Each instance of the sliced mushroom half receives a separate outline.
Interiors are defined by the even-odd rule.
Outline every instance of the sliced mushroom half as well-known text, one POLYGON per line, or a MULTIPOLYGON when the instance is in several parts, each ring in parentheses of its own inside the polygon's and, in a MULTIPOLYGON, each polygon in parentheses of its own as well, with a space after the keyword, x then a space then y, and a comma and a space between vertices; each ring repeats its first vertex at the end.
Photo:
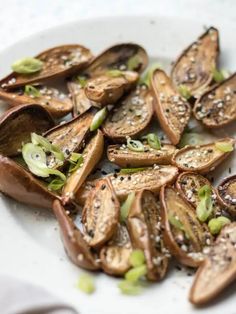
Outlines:
POLYGON ((99 247, 106 242, 111 239, 116 230, 119 218, 120 204, 117 198, 113 187, 111 183, 109 178, 99 180, 96 184, 95 187, 91 192, 88 197, 84 206, 82 216, 82 221, 84 228, 86 232, 86 240, 90 247, 99 247))
MULTIPOLYGON (((131 192, 137 192, 146 189, 152 191, 156 196, 160 192, 160 188, 165 184, 172 184, 175 180, 178 174, 178 168, 170 165, 156 166, 154 168, 148 168, 145 170, 129 174, 119 174, 121 173, 106 176, 110 178, 116 194, 119 199, 123 201, 131 192)), ((86 181, 77 192, 75 196, 75 201, 83 205, 90 192, 94 187, 97 181, 102 179, 98 179, 93 181, 86 181)))
POLYGON ((129 261, 132 251, 132 246, 130 241, 130 237, 126 227, 124 224, 118 224, 116 231, 114 235, 110 241, 102 248, 100 252, 101 266, 105 272, 112 275, 121 276, 127 272, 131 266, 129 261))
POLYGON ((222 127, 236 120, 236 109, 235 105, 236 99, 236 74, 234 73, 233 75, 218 85, 214 87, 202 95, 195 105, 194 108, 194 114, 196 119, 201 121, 206 127, 211 128, 217 128, 222 127))
POLYGON ((236 217, 236 175, 234 175, 227 178, 219 185, 217 189, 220 200, 222 204, 223 205, 227 208, 228 208, 231 214, 236 217))
POLYGON ((218 196, 217 196, 215 188, 212 186, 208 179, 207 179, 199 174, 192 172, 183 172, 183 173, 179 175, 176 181, 176 187, 181 196, 195 208, 197 207, 200 202, 200 199, 198 195, 198 191, 204 186, 208 186, 211 188, 212 192, 212 196, 211 196, 214 214, 214 216, 220 216, 225 212, 224 208, 226 207, 220 204, 218 196))
POLYGON ((133 137, 137 135, 147 127, 151 120, 153 113, 153 98, 150 92, 145 85, 138 85, 134 91, 129 94, 126 98, 122 100, 120 104, 117 104, 109 114, 106 120, 103 125, 103 130, 105 135, 116 141, 126 141, 126 137, 133 137))
POLYGON ((151 88, 153 92, 154 98, 154 109, 157 116, 159 122, 162 128, 168 137, 170 139, 171 143, 175 145, 179 143, 182 134, 189 121, 191 113, 191 109, 189 104, 179 93, 175 88, 172 83, 170 79, 163 70, 158 69, 154 71, 151 80, 151 88))
POLYGON ((61 46, 58 46, 45 51, 34 57, 44 63, 41 70, 35 73, 29 74, 21 74, 14 72, 9 75, 1 80, 0 83, 1 88, 7 89, 13 89, 17 87, 32 83, 40 83, 49 78, 54 78, 60 76, 68 76, 74 73, 83 69, 88 65, 92 58, 91 52, 86 48, 80 45, 65 45, 61 46))
POLYGON ((164 165, 166 164, 170 164, 173 155, 176 149, 175 146, 168 144, 163 144, 160 149, 154 149, 148 145, 144 145, 144 152, 136 152, 128 149, 127 145, 120 145, 112 145, 108 146, 107 151, 107 155, 109 160, 114 163, 122 167, 133 167, 152 166, 155 164, 160 164, 164 165))
POLYGON ((175 153, 172 159, 172 163, 176 166, 183 171, 195 171, 201 174, 204 174, 214 170, 232 151, 225 152, 218 148, 221 143, 229 145, 233 148, 235 141, 233 138, 225 138, 219 140, 216 142, 208 144, 197 146, 187 146, 181 149, 175 153))
POLYGON ((200 223, 196 216, 194 208, 183 198, 180 195, 176 189, 166 186, 167 187, 162 187, 160 195, 161 205, 162 221, 164 225, 164 240, 171 253, 175 256, 178 261, 183 264, 188 266, 195 267, 199 265, 204 258, 202 253, 204 247, 208 245, 211 240, 211 237, 205 225, 200 223))
POLYGON ((50 114, 43 107, 39 105, 32 104, 30 105, 24 105, 17 107, 12 108, 7 111, 1 116, 0 121, 0 154, 7 156, 15 156, 20 154, 23 142, 24 143, 30 142, 31 134, 33 132, 40 134, 45 132, 54 126, 54 122, 50 114))
POLYGON ((127 222, 132 244, 134 248, 141 249, 144 253, 146 259, 147 271, 147 277, 149 280, 156 281, 161 280, 165 275, 167 270, 168 264, 168 251, 164 245, 161 226, 160 205, 157 200, 155 196, 150 191, 144 190, 139 192, 138 192, 132 205, 130 209, 127 222))
POLYGON ((58 89, 47 86, 33 86, 34 93, 30 94, 26 94, 22 89, 15 91, 8 92, 3 89, 0 89, 0 99, 5 101, 12 106, 16 106, 20 105, 36 103, 42 106, 49 111, 54 118, 60 118, 66 115, 71 112, 73 107, 71 99, 64 93, 59 91, 58 89))
POLYGON ((35 206, 40 208, 44 208, 51 209, 53 201, 58 197, 57 195, 48 190, 46 184, 34 177, 33 175, 11 159, 0 155, 0 191, 5 194, 17 201, 31 206, 35 206))
POLYGON ((185 49, 176 61, 172 69, 171 76, 173 83, 177 86, 184 85, 188 89, 192 96, 197 98, 207 89, 211 82, 213 78, 213 71, 217 65, 217 61, 219 53, 219 34, 217 29, 211 26, 205 33, 198 38, 198 40, 185 49))
POLYGON ((65 250, 68 256, 73 263, 78 266, 90 270, 97 270, 100 268, 95 256, 92 252, 85 240, 81 232, 74 223, 62 205, 59 200, 55 200, 53 204, 53 210, 60 227, 62 238, 64 245, 65 250))
POLYGON ((223 228, 215 243, 213 245, 209 250, 204 262, 198 270, 196 274, 195 279, 191 288, 189 298, 190 302, 196 305, 200 305, 205 304, 211 301, 216 297, 231 283, 236 279, 236 222, 229 224, 223 228))
POLYGON ((72 199, 73 201, 74 195, 81 186, 93 169, 96 164, 98 163, 102 156, 103 151, 104 141, 102 131, 98 130, 97 134, 93 137, 85 147, 82 153, 83 161, 80 167, 71 174, 67 180, 62 193, 62 199, 63 205, 67 203, 72 199))

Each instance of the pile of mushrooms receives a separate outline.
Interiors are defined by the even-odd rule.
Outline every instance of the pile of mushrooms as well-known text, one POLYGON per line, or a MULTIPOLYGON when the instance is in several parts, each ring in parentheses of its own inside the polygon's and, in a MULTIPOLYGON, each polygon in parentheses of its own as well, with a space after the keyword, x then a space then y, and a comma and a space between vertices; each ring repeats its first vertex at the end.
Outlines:
POLYGON ((219 34, 216 28, 210 28, 187 48, 174 63, 170 76, 160 67, 147 69, 148 55, 139 44, 126 43, 115 45, 94 57, 88 48, 78 45, 58 46, 43 52, 35 57, 18 60, 12 66, 13 72, 0 81, 0 99, 12 106, 0 117, 0 191, 12 198, 27 205, 52 209, 59 224, 65 249, 70 260, 78 266, 93 271, 103 271, 110 275, 125 277, 120 286, 123 293, 137 293, 141 280, 162 281, 168 272, 170 261, 173 257, 181 264, 198 269, 188 299, 195 305, 205 304, 217 296, 236 278, 236 174, 224 179, 218 187, 214 187, 207 177, 234 151, 235 139, 230 137, 219 138, 209 143, 183 143, 188 124, 192 116, 206 128, 221 128, 236 121, 236 74, 224 79, 223 74, 217 70, 217 60, 219 53, 219 34), (81 209, 82 230, 73 222, 74 213, 81 209), (160 139, 156 130, 158 124, 166 136, 160 139))

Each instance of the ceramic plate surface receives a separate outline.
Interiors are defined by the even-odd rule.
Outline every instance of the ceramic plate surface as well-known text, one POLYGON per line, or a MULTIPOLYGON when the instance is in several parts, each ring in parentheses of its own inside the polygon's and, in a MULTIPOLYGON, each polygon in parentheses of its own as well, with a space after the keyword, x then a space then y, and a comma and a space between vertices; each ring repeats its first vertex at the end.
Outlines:
MULTIPOLYGON (((56 221, 50 212, 23 206, 1 195, 0 202, 1 213, 0 224, 0 272, 21 278, 44 287, 72 304, 83 314, 157 314, 184 314, 193 313, 235 314, 235 285, 230 288, 219 300, 212 305, 203 309, 195 309, 187 300, 188 292, 193 279, 187 270, 179 271, 173 268, 163 282, 151 285, 142 295, 134 297, 121 295, 117 287, 118 280, 103 274, 96 274, 96 292, 90 296, 85 295, 75 288, 75 284, 82 270, 70 263, 65 255, 61 242, 56 221)), ((55 45, 70 43, 78 43, 89 47, 95 54, 118 42, 136 42, 144 46, 152 60, 160 62, 166 66, 179 55, 181 51, 201 34, 204 29, 201 23, 183 20, 146 16, 148 17, 114 17, 76 22, 48 30, 30 37, 20 42, 0 53, 0 72, 2 77, 9 72, 10 66, 15 60, 27 56, 33 56, 46 49, 55 45)), ((236 41, 232 40, 232 34, 236 33, 236 25, 214 25, 220 29, 221 54, 220 61, 225 68, 235 71, 236 67, 236 41)), ((234 155, 218 169, 215 182, 228 175, 228 170, 230 166, 232 173, 236 173, 236 159, 234 155)), ((235 136, 235 126, 212 134, 221 137, 228 135, 235 136)))

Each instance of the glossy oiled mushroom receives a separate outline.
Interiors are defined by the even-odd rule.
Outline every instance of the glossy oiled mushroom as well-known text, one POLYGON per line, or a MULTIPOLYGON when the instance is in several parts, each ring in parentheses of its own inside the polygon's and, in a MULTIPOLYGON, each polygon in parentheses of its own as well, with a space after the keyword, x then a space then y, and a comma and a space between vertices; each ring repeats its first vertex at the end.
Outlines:
POLYGON ((198 38, 198 40, 185 49, 176 61, 172 69, 171 76, 173 83, 177 86, 184 85, 194 97, 198 98, 207 88, 211 82, 213 78, 213 70, 216 68, 219 51, 219 37, 218 30, 212 27, 210 27, 205 33, 198 38))
POLYGON ((232 138, 223 138, 225 139, 220 139, 215 142, 208 144, 197 146, 187 146, 181 149, 175 153, 172 159, 172 163, 176 166, 183 171, 195 171, 201 174, 204 174, 214 170, 225 158, 229 156, 229 154, 233 151, 234 147, 235 140, 232 138), (224 151, 224 148, 220 150, 220 146, 225 144, 230 146, 230 150, 224 151))
POLYGON ((120 205, 115 193, 114 189, 111 183, 109 178, 99 180, 96 184, 95 187, 91 192, 88 197, 84 206, 82 216, 82 221, 84 228, 86 232, 86 240, 91 247, 99 247, 106 242, 111 239, 116 230, 117 225, 119 217, 120 205))
POLYGON ((124 224, 118 224, 115 233, 110 241, 102 248, 100 252, 101 266, 104 271, 105 272, 112 275, 121 276, 125 274, 129 269, 131 267, 130 262, 130 256, 132 252, 132 246, 130 241, 130 237, 126 227, 124 224))
POLYGON ((180 195, 177 190, 171 187, 166 186, 161 188, 160 196, 162 221, 164 225, 164 240, 171 253, 175 256, 178 261, 185 265, 195 267, 199 265, 204 258, 202 252, 204 247, 211 243, 211 237, 205 225, 200 223, 195 213, 195 209, 182 197, 180 195))
POLYGON ((195 208, 197 207, 200 202, 200 198, 198 194, 199 190, 204 186, 208 186, 211 190, 212 192, 211 199, 213 207, 213 212, 214 216, 219 216, 226 211, 224 211, 225 206, 222 206, 220 203, 214 187, 211 184, 208 179, 207 179, 199 174, 192 172, 182 172, 178 177, 176 181, 176 187, 181 196, 195 208))
POLYGON ((146 128, 151 120, 153 113, 153 98, 150 92, 145 85, 138 85, 134 91, 133 91, 118 104, 117 104, 109 114, 103 126, 103 130, 105 135, 116 141, 126 141, 126 137, 133 137, 137 135, 146 128))
POLYGON ((74 195, 81 186, 93 169, 96 164, 98 163, 102 156, 103 151, 104 141, 102 131, 98 130, 97 134, 93 136, 93 137, 85 147, 82 153, 83 160, 81 166, 70 175, 67 180, 62 192, 62 200, 63 204, 68 203, 71 199, 73 200, 74 195))
POLYGON ((65 250, 68 256, 73 263, 78 266, 90 270, 97 270, 100 268, 97 260, 95 256, 84 239, 83 235, 69 216, 65 209, 63 207, 59 200, 55 200, 53 204, 53 210, 60 227, 62 238, 64 245, 65 250))
POLYGON ((216 297, 231 283, 235 281, 236 277, 236 223, 234 222, 224 227, 221 232, 213 246, 209 249, 204 262, 198 270, 195 277, 192 287, 190 291, 189 299, 192 303, 196 305, 200 305, 205 304, 211 301, 216 297))
MULTIPOLYGON (((106 176, 110 178, 116 194, 120 200, 124 200, 130 192, 137 192, 146 189, 151 191, 158 196, 161 187, 165 184, 172 184, 175 180, 178 174, 178 168, 170 165, 156 166, 153 168, 148 168, 145 170, 129 174, 115 174, 106 176)), ((92 181, 86 181, 77 192, 75 196, 75 201, 83 205, 90 192, 94 187, 96 182, 100 180, 100 179, 92 181)))
POLYGON ((138 192, 132 205, 130 209, 127 222, 128 228, 130 235, 132 244, 134 248, 141 249, 144 253, 146 261, 147 269, 147 279, 154 281, 161 280, 165 275, 167 270, 168 264, 168 250, 165 248, 163 240, 161 224, 160 205, 157 200, 155 196, 151 192, 146 190, 141 190, 143 191, 138 192))
POLYGON ((215 128, 222 127, 236 120, 236 108, 235 104, 236 100, 236 92, 235 94, 236 86, 236 74, 234 73, 233 75, 218 85, 209 90, 201 96, 197 102, 194 107, 194 114, 196 119, 201 121, 207 128, 215 128))
POLYGON ((0 99, 6 102, 12 106, 16 106, 20 105, 36 103, 42 106, 49 111, 54 118, 60 118, 66 115, 71 112, 73 107, 71 99, 67 95, 55 88, 47 86, 29 86, 29 91, 21 89, 16 91, 12 91, 8 92, 3 89, 0 89, 0 99), (33 92, 32 90, 33 87, 33 92))
MULTIPOLYGON (((73 119, 63 124, 57 126, 51 129, 43 135, 53 144, 57 146, 64 154, 67 159, 73 152, 78 152, 83 145, 84 145, 84 141, 89 133, 90 125, 92 121, 94 114, 93 112, 89 111, 80 116, 73 119)), ((52 168, 55 164, 55 158, 52 156, 48 156, 48 164, 49 162, 52 168)))
POLYGON ((217 189, 218 195, 222 205, 226 207, 235 218, 236 216, 236 175, 234 175, 227 178, 221 182, 217 189))
POLYGON ((42 106, 33 104, 31 105, 24 105, 17 107, 12 108, 7 111, 1 116, 0 121, 0 154, 7 156, 15 156, 20 154, 23 142, 24 143, 30 142, 31 133, 34 132, 38 134, 41 134, 54 126, 54 122, 50 114, 42 106))
POLYGON ((154 149, 148 145, 144 145, 144 152, 138 152, 130 150, 126 145, 122 145, 116 144, 118 145, 112 145, 108 146, 107 151, 107 156, 110 161, 122 167, 134 167, 151 166, 155 164, 160 164, 164 165, 166 164, 170 164, 173 155, 176 149, 175 146, 168 144, 162 144, 161 149, 154 149))
POLYGON ((154 98, 154 109, 157 116, 159 122, 162 128, 168 137, 170 139, 171 143, 175 145, 179 143, 182 134, 189 121, 191 113, 191 109, 189 104, 179 93, 175 88, 172 83, 170 79, 163 70, 158 69, 153 72, 151 83, 151 88, 153 92, 154 98))
POLYGON ((48 190, 46 184, 36 178, 28 171, 11 159, 0 155, 0 191, 5 194, 17 201, 31 206, 35 206, 40 208, 44 208, 51 209, 53 201, 58 197, 57 195, 48 190))
POLYGON ((92 55, 90 51, 86 48, 80 45, 65 45, 61 46, 55 47, 41 53, 34 58, 42 62, 42 68, 38 71, 34 73, 22 74, 14 72, 9 75, 1 80, 0 83, 1 88, 7 89, 13 89, 17 87, 32 83, 42 83, 45 79, 54 78, 60 76, 68 76, 72 74, 85 68, 89 63, 92 59, 92 55))

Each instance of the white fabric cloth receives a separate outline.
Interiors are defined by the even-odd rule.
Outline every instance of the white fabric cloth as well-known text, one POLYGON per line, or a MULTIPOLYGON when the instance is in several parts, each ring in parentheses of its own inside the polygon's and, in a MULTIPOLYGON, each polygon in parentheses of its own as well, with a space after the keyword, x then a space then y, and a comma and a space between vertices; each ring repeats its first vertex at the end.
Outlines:
POLYGON ((0 276, 0 313, 3 314, 78 314, 78 312, 69 305, 60 300, 42 288, 7 276, 0 276))

